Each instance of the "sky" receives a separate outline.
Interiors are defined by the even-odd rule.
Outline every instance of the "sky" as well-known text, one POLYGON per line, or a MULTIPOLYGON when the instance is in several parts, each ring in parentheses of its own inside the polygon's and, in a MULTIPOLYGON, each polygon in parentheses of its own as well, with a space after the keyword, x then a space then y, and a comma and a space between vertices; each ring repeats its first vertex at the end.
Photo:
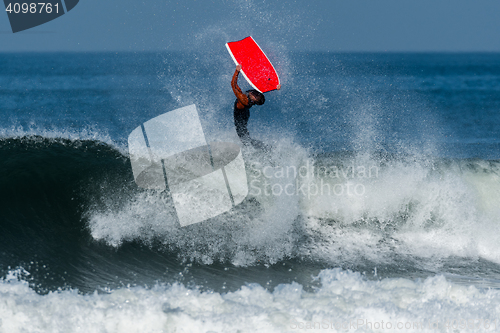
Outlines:
POLYGON ((77 6, 65 15, 39 26, 22 32, 12 33, 6 11, 0 15, 0 52, 41 51, 97 52, 102 51, 173 51, 198 50, 208 47, 219 47, 228 41, 238 40, 251 35, 257 40, 280 46, 283 50, 296 51, 366 52, 500 52, 500 0, 254 0, 148 0, 80 0, 77 6))

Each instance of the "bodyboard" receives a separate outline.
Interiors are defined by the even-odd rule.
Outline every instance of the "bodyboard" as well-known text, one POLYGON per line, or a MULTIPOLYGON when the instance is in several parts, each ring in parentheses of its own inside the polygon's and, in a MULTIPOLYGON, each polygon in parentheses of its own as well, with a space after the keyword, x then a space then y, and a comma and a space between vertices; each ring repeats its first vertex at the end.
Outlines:
POLYGON ((226 47, 230 54, 236 65, 241 65, 241 72, 252 87, 262 93, 277 89, 280 82, 277 72, 263 51, 251 36, 239 41, 231 42, 226 43, 226 47))

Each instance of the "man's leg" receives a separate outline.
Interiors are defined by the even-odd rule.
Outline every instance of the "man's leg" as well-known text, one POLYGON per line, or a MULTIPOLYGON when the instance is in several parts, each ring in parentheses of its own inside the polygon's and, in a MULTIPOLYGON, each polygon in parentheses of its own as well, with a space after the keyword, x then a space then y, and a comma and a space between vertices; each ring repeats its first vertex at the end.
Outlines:
POLYGON ((236 131, 242 143, 246 145, 250 143, 250 136, 247 128, 247 124, 250 116, 249 111, 244 109, 242 110, 235 108, 234 113, 234 121, 236 129, 236 131))

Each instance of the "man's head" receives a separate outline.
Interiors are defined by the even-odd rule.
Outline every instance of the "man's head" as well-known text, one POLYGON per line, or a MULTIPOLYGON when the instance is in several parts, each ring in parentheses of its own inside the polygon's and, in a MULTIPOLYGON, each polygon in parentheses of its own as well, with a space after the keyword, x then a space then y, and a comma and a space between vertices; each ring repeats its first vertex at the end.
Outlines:
POLYGON ((263 94, 256 90, 250 90, 248 91, 247 92, 249 97, 252 103, 256 104, 257 105, 263 105, 265 102, 265 98, 263 94))

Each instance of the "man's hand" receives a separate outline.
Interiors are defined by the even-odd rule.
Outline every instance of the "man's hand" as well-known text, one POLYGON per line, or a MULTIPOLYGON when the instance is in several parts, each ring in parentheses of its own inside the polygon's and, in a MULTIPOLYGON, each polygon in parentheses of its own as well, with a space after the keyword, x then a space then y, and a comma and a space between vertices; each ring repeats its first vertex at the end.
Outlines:
POLYGON ((240 71, 242 68, 242 66, 238 64, 236 67, 236 71, 239 72, 240 72, 240 71))
POLYGON ((281 84, 280 84, 275 88, 278 90, 282 89, 281 88, 281 84))

